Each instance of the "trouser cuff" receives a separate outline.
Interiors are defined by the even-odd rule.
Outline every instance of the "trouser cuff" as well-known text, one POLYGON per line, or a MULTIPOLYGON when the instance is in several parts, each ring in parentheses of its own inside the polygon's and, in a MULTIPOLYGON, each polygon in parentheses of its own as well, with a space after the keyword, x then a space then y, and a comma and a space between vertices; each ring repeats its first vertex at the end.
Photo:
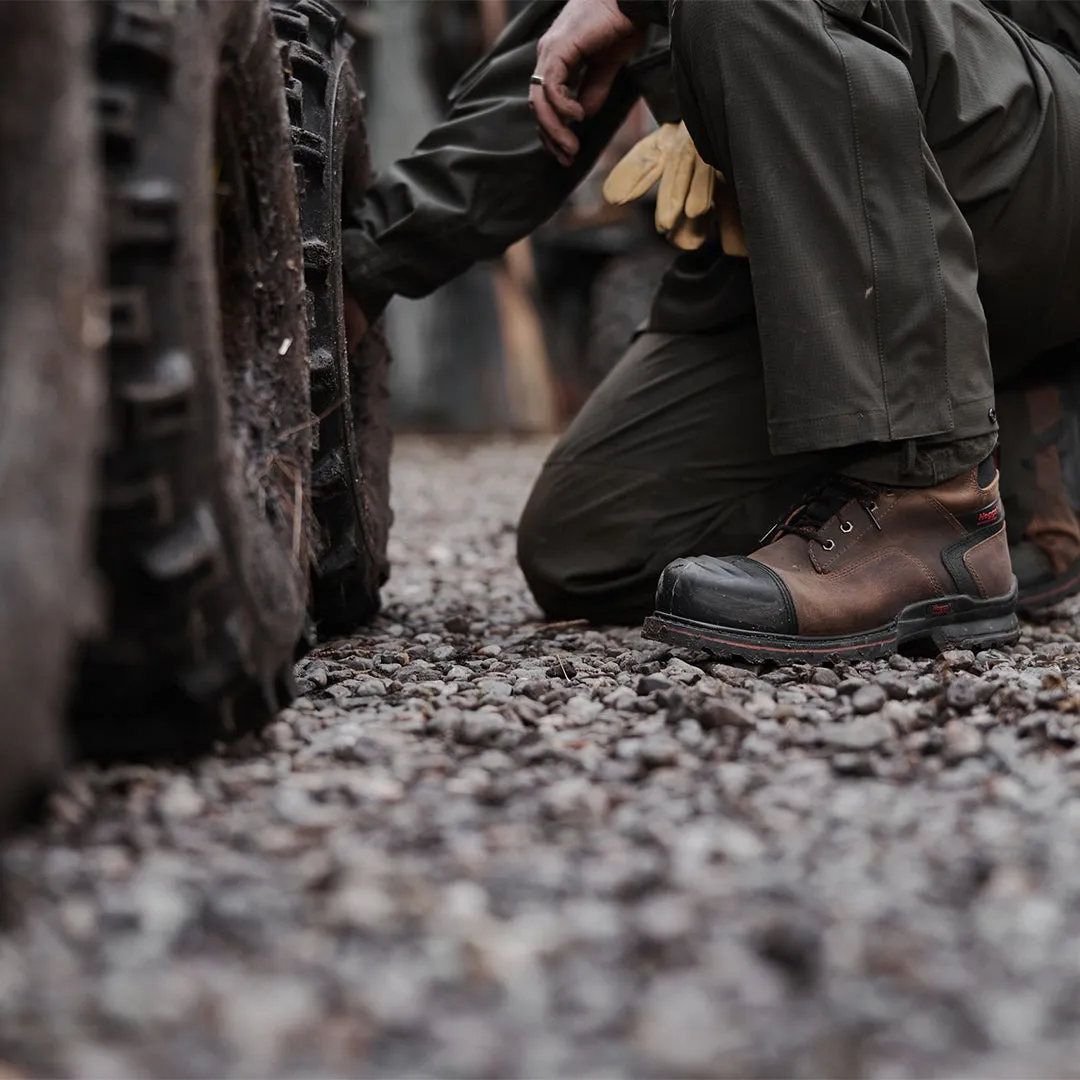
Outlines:
POLYGON ((853 463, 842 470, 846 474, 872 483, 909 487, 928 487, 942 483, 978 465, 996 448, 998 441, 997 417, 992 400, 969 403, 956 409, 957 424, 948 436, 936 435, 885 444, 863 456, 857 454, 853 463))

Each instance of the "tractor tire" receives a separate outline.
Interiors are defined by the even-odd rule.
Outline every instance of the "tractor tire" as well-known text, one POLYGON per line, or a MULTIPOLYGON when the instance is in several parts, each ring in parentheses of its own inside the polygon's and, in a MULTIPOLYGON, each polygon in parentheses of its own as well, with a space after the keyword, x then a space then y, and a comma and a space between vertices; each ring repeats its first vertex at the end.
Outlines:
POLYGON ((389 483, 390 437, 388 376, 389 352, 381 323, 376 323, 349 356, 344 328, 341 256, 342 199, 366 190, 372 178, 362 97, 350 59, 351 42, 342 13, 324 0, 274 3, 275 26, 281 43, 303 236, 305 278, 308 292, 311 405, 316 434, 312 479, 312 507, 318 527, 318 557, 312 580, 312 612, 317 636, 322 639, 350 633, 379 612, 381 587, 388 577, 387 543, 391 519, 389 483))
POLYGON ((98 562, 108 590, 108 634, 87 652, 72 721, 78 749, 89 758, 185 758, 261 726, 292 696, 292 660, 306 621, 309 539, 310 432, 302 252, 278 50, 268 7, 242 0, 112 0, 99 4, 96 50, 102 148, 106 171, 111 334, 108 355, 110 422, 98 526, 98 562))
POLYGON ((99 208, 90 72, 90 5, 80 2, 59 4, 7 2, 0 4, 0 62, 5 73, 5 99, 0 111, 0 204, 4 216, 0 266, 0 674, 0 827, 9 828, 39 802, 62 762, 63 705, 75 640, 89 629, 93 613, 89 522, 101 421, 102 376, 99 353, 105 329, 98 296, 99 208))

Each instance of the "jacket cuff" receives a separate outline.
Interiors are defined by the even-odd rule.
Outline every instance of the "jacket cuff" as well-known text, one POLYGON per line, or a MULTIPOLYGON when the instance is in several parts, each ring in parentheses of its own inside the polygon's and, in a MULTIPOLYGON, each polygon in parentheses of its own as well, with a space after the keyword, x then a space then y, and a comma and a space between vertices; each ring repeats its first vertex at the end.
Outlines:
POLYGON ((656 24, 667 26, 669 21, 669 11, 668 0, 617 0, 620 11, 638 25, 656 24))
POLYGON ((343 273, 346 288, 358 303, 370 323, 377 319, 394 295, 393 290, 380 282, 380 278, 390 269, 377 244, 369 238, 363 230, 358 228, 347 228, 342 231, 341 248, 343 273))

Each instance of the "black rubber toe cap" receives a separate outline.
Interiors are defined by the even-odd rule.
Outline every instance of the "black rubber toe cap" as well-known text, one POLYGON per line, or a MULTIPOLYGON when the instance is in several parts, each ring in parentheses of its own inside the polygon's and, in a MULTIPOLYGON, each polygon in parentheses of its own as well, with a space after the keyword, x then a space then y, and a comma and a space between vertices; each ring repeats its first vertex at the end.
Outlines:
POLYGON ((787 635, 797 634, 798 628, 795 608, 789 591, 780 577, 768 567, 754 560, 742 557, 718 558, 703 556, 676 560, 666 567, 659 580, 656 596, 656 612, 715 626, 787 635))

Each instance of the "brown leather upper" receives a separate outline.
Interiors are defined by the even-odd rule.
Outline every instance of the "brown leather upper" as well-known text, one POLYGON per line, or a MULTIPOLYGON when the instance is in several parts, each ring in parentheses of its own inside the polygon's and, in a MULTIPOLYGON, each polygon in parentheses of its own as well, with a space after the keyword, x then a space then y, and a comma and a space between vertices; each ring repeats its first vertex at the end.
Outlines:
POLYGON ((936 487, 881 492, 868 508, 854 499, 817 530, 817 541, 786 533, 750 556, 777 572, 791 591, 801 635, 849 634, 885 625, 906 605, 965 592, 983 598, 1007 595, 1012 587, 1012 574, 996 475, 988 487, 980 487, 976 468, 936 487), (943 560, 944 551, 960 543, 956 557, 971 579, 956 581, 943 560), (975 541, 969 550, 962 551, 965 538, 975 541))

